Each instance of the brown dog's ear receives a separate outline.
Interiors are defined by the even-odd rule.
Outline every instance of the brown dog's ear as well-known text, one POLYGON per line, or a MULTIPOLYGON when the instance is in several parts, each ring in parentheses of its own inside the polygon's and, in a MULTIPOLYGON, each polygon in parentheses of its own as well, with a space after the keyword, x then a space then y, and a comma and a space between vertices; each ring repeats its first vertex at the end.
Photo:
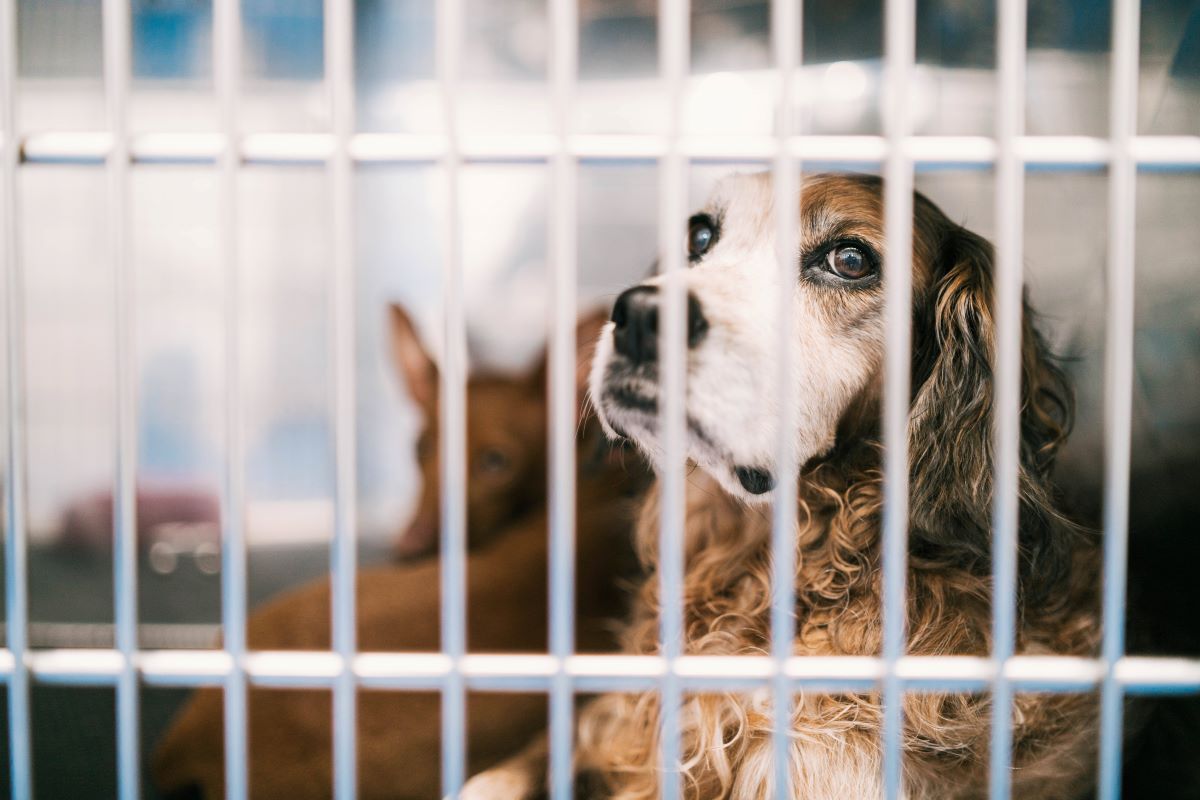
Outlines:
MULTIPOLYGON (((586 401, 586 395, 592 360, 601 329, 608 321, 609 315, 606 309, 592 309, 578 318, 575 333, 575 388, 577 404, 577 418, 581 418, 586 401)), ((547 351, 544 349, 531 376, 531 386, 536 392, 543 393, 547 390, 548 372, 547 351)))
MULTIPOLYGON (((911 520, 914 546, 934 557, 982 567, 990 566, 993 471, 993 422, 995 333, 993 311, 993 248, 986 240, 960 227, 951 225, 944 235, 927 298, 918 300, 914 323, 913 403, 910 420, 911 520)), ((1020 515, 1019 532, 1024 594, 1027 600, 1040 594, 1038 587, 1049 589, 1067 570, 1069 525, 1055 510, 1048 477, 1058 448, 1069 429, 1073 410, 1070 392, 1034 326, 1026 303, 1022 320, 1021 436, 1019 478, 1020 515)))
POLYGON ((389 309, 389 322, 392 351, 397 371, 403 378, 412 396, 421 406, 428 407, 435 403, 438 376, 436 365, 423 346, 411 318, 398 304, 390 304, 389 309))
POLYGON ((607 308, 597 308, 583 314, 579 319, 576 329, 576 396, 581 409, 585 403, 592 363, 601 330, 611 317, 607 308))

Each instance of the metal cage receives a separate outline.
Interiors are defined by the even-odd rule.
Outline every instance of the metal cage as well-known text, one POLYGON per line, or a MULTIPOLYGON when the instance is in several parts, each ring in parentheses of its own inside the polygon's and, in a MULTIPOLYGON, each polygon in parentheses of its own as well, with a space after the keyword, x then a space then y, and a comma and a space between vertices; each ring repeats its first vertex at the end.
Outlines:
MULTIPOLYGON (((552 135, 460 135, 456 120, 464 9, 462 0, 437 0, 436 52, 446 125, 439 135, 356 133, 353 6, 352 0, 325 0, 326 83, 333 127, 325 133, 238 134, 241 16, 237 0, 214 1, 214 72, 220 132, 130 135, 127 119, 131 71, 130 0, 103 0, 103 47, 107 124, 102 133, 47 132, 20 138, 15 122, 16 2, 0 3, 0 77, 3 89, 3 242, 8 304, 8 470, 5 476, 7 635, 0 671, 9 691, 12 797, 32 797, 30 683, 115 686, 119 794, 128 799, 140 794, 139 686, 224 687, 227 792, 232 799, 247 795, 247 686, 333 688, 335 796, 355 796, 355 696, 360 688, 431 690, 443 695, 443 793, 455 797, 464 781, 466 689, 549 693, 553 798, 570 798, 573 695, 578 691, 657 690, 665 697, 663 764, 673 764, 681 749, 673 711, 682 691, 768 688, 777 714, 786 714, 793 690, 881 690, 884 701, 884 783, 888 797, 901 797, 901 698, 904 691, 988 691, 1005 706, 1017 691, 1101 691, 1100 797, 1119 795, 1123 696, 1127 694, 1200 691, 1200 660, 1126 656, 1124 618, 1132 366, 1135 181, 1140 167, 1200 170, 1200 136, 1138 136, 1136 126, 1139 14, 1138 0, 1114 0, 1109 137, 1024 136, 1026 3, 1002 2, 999 7, 997 119, 994 136, 913 136, 907 112, 915 43, 915 0, 886 0, 884 136, 808 136, 779 113, 775 135, 719 138, 686 135, 679 124, 689 41, 687 0, 660 0, 659 73, 670 100, 668 129, 661 135, 580 135, 571 130, 579 47, 575 0, 550 0, 552 135), (996 180, 998 348, 993 652, 989 658, 904 655, 910 278, 903 262, 886 281, 888 347, 885 390, 884 647, 882 657, 794 658, 790 554, 794 502, 775 503, 773 544, 777 557, 769 657, 706 657, 682 655, 683 439, 683 298, 671 277, 684 267, 673 224, 685 217, 685 178, 689 161, 749 160, 771 165, 778 199, 795 194, 801 164, 884 163, 888 249, 901 263, 909 258, 914 170, 946 165, 995 167, 996 180), (305 653, 250 652, 246 645, 246 558, 238 401, 239 313, 235 302, 226 315, 229 456, 222 488, 222 651, 139 650, 137 638, 135 511, 136 419, 128 184, 131 168, 139 163, 211 163, 220 172, 222 258, 235 270, 239 217, 236 184, 241 166, 253 162, 323 164, 329 175, 334 258, 329 274, 336 460, 332 651, 305 653), (17 245, 16 178, 24 163, 66 160, 108 171, 110 257, 117 276, 117 426, 114 578, 116 646, 108 650, 30 649, 27 599, 22 274, 17 245), (673 468, 663 474, 662 657, 588 656, 573 654, 573 356, 578 164, 635 157, 659 162, 661 271, 669 277, 664 327, 665 437, 673 468), (353 173, 357 164, 438 163, 446 186, 445 360, 442 373, 443 651, 417 655, 357 653, 355 638, 355 470, 353 173), (465 634, 465 366, 454 343, 464 340, 458 176, 465 162, 546 161, 552 169, 550 252, 554 265, 551 364, 551 585, 551 646, 544 656, 468 655, 465 634), (1107 285, 1104 630, 1102 654, 1096 658, 1014 656, 1023 175, 1027 164, 1046 169, 1107 167, 1110 182, 1107 285)), ((799 53, 800 3, 774 0, 771 27, 780 108, 790 98, 799 53)), ((991 797, 1009 796, 1011 715, 993 715, 991 797)), ((663 797, 679 797, 678 774, 666 770, 663 797)), ((782 216, 777 235, 787 243, 796 235, 782 216)), ((778 729, 774 753, 784 755, 789 738, 778 729)), ((785 759, 779 756, 776 780, 787 781, 785 759)))

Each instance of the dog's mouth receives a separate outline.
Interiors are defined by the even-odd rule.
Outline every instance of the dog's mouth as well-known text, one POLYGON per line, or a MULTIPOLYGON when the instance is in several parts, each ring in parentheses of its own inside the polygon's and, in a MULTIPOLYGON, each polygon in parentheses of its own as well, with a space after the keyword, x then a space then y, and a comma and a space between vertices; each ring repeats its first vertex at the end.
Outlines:
POLYGON ((658 411, 658 403, 657 398, 645 392, 626 385, 618 385, 606 389, 603 396, 604 400, 621 410, 639 412, 650 415, 656 415, 658 411))
MULTIPOLYGON (((608 425, 618 436, 637 443, 639 436, 657 437, 658 432, 658 417, 659 405, 656 387, 634 386, 621 382, 606 384, 601 396, 608 425)), ((710 464, 732 464, 733 460, 700 423, 689 414, 686 418, 686 427, 690 438, 688 450, 710 464)), ((748 494, 758 496, 769 492, 775 487, 775 478, 770 470, 755 466, 735 465, 728 468, 735 479, 748 494)))
POLYGON ((647 392, 622 385, 613 387, 606 387, 600 397, 599 406, 603 420, 610 433, 627 442, 637 444, 641 442, 643 436, 653 437, 657 429, 658 402, 656 397, 647 392))
MULTIPOLYGON (((621 436, 636 440, 636 434, 623 430, 622 419, 628 419, 652 434, 657 433, 659 404, 656 393, 623 385, 606 388, 601 396, 608 412, 608 422, 621 436)), ((690 415, 686 416, 686 426, 689 433, 706 448, 712 450, 718 449, 716 443, 701 424, 690 415)))
MULTIPOLYGON (((659 443, 659 385, 640 376, 635 380, 628 375, 614 374, 611 370, 600 394, 600 403, 605 423, 611 432, 632 443, 652 448, 659 443)), ((727 473, 746 493, 756 498, 775 489, 775 477, 771 470, 748 464, 738 464, 726 447, 722 446, 694 416, 688 414, 685 419, 688 432, 688 455, 698 463, 703 463, 727 473)))
MULTIPOLYGON (((660 420, 662 398, 657 365, 652 363, 634 364, 616 354, 598 351, 591 378, 592 399, 600 422, 609 437, 632 443, 660 466, 666 463, 660 420)), ((763 497, 774 489, 777 479, 770 466, 764 467, 761 459, 735 454, 740 450, 745 450, 744 443, 730 442, 719 435, 723 419, 707 420, 692 407, 689 388, 685 418, 685 455, 689 461, 714 476, 727 491, 747 501, 763 497)))

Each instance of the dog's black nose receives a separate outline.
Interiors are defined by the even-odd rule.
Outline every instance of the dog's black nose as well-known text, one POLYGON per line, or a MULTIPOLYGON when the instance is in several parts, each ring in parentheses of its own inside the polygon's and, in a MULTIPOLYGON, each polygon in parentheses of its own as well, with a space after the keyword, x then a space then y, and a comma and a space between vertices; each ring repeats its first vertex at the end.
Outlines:
POLYGON ((616 351, 635 363, 655 361, 657 351, 658 311, 657 289, 646 286, 638 286, 626 290, 619 295, 613 308, 611 318, 615 325, 614 334, 614 343, 616 351))
MULTIPOLYGON (((615 325, 614 334, 614 343, 616 351, 635 363, 652 362, 657 359, 658 339, 658 313, 659 301, 657 287, 638 286, 621 292, 614 305, 611 318, 615 325)), ((693 349, 703 340, 709 327, 698 300, 689 292, 687 314, 688 346, 693 349)))

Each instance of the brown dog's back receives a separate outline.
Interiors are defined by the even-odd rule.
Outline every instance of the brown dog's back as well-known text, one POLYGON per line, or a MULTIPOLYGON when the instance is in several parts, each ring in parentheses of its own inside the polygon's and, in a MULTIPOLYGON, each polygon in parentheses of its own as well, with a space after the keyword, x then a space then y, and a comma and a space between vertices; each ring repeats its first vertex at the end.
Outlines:
MULTIPOLYGON (((468 647, 476 652, 545 652, 547 647, 547 519, 543 511, 534 513, 468 556, 468 647)), ((627 472, 611 455, 598 465, 581 465, 577 522, 577 650, 594 652, 616 650, 611 622, 622 613, 622 575, 627 576, 633 560, 629 534, 632 511, 627 495, 640 484, 640 467, 627 472)), ((329 692, 258 689, 250 690, 250 788, 252 797, 301 799, 329 796, 331 783, 331 702, 329 692)), ((361 797, 428 798, 439 796, 440 706, 437 693, 361 691, 358 706, 359 789, 361 797)), ((440 592, 438 560, 362 570, 357 585, 359 649, 364 651, 427 652, 439 649, 440 592)), ((160 745, 153 765, 156 784, 166 791, 217 798, 223 792, 223 711, 221 690, 205 688, 190 701, 160 745)), ((472 774, 509 755, 547 724, 544 696, 505 694, 472 694, 468 701, 468 765, 472 774)), ((330 645, 330 583, 324 580, 281 596, 252 615, 248 622, 248 644, 254 650, 327 650, 330 645)))
MULTIPOLYGON (((489 466, 487 456, 499 448, 505 455, 500 467, 472 471, 469 479, 467 581, 468 648, 476 652, 547 652, 547 519, 545 507, 545 359, 527 375, 510 378, 473 378, 468 388, 468 420, 475 421, 468 439, 468 463, 489 466)), ((632 496, 649 481, 641 462, 610 450, 595 423, 582 425, 577 440, 577 651, 616 651, 612 623, 624 613, 624 581, 637 567, 631 544, 632 496)), ((331 697, 329 691, 253 689, 249 692, 250 788, 253 797, 299 800, 329 796, 331 784, 331 697)), ((428 798, 439 796, 440 708, 438 693, 363 691, 358 702, 358 778, 361 797, 428 798)), ((361 571, 357 585, 358 648, 363 651, 428 652, 440 649, 440 564, 435 558, 361 571)), ((208 688, 195 694, 162 740, 153 765, 156 785, 170 793, 218 797, 224 785, 222 692, 208 688)), ((398 368, 426 414, 428 443, 419 456, 426 484, 416 519, 401 539, 402 551, 415 558, 436 550, 439 471, 431 436, 436 432, 436 370, 405 313, 393 307, 391 319, 398 368)), ((544 696, 506 694, 473 694, 467 699, 469 768, 472 773, 508 756, 547 724, 544 696)), ((252 650, 328 650, 330 646, 330 583, 324 580, 287 593, 255 612, 248 620, 247 641, 252 650)), ((604 314, 584 316, 577 330, 577 390, 581 387, 604 314)))

